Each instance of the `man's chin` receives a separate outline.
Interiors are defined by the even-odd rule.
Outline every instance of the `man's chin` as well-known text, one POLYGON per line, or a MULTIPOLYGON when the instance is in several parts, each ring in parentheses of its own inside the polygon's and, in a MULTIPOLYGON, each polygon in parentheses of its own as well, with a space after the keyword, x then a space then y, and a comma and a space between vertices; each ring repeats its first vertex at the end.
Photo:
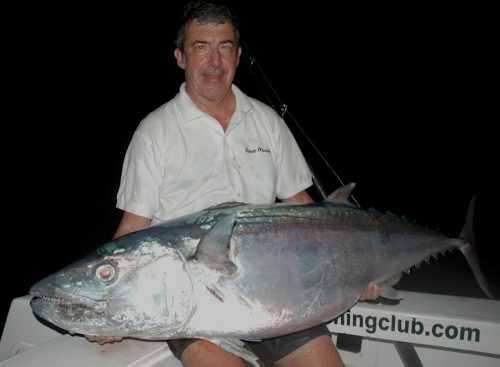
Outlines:
POLYGON ((207 83, 203 86, 202 91, 203 94, 205 98, 212 100, 219 100, 225 96, 228 92, 230 89, 230 85, 218 82, 213 82, 215 83, 207 83))

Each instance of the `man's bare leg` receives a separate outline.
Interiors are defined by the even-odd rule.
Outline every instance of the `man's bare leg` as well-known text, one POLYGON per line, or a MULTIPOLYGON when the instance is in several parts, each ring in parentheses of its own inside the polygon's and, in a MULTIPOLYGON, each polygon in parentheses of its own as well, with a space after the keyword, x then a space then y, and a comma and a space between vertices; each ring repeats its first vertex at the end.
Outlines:
POLYGON ((327 335, 322 335, 310 341, 286 356, 274 363, 279 367, 343 367, 345 366, 331 337, 327 335))

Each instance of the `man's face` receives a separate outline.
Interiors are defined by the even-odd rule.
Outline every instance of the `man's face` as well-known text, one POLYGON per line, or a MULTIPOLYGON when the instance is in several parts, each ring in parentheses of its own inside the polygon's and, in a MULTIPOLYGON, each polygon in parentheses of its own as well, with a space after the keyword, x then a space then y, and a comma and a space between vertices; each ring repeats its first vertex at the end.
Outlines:
POLYGON ((222 100, 230 89, 239 61, 241 50, 237 45, 235 28, 231 23, 219 24, 200 24, 195 20, 187 25, 183 52, 177 48, 174 53, 178 66, 185 70, 186 80, 186 90, 191 97, 197 99, 203 99, 216 102, 222 100))

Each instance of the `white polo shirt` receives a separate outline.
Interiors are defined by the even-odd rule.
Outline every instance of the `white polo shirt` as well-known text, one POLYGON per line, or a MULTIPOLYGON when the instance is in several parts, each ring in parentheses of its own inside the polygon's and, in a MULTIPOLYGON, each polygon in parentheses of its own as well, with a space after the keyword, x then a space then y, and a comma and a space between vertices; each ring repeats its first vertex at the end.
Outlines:
POLYGON ((284 121, 272 108, 246 95, 233 85, 232 89, 236 97, 236 109, 225 133, 217 120, 198 109, 185 91, 185 83, 174 98, 151 113, 142 120, 134 134, 125 156, 117 199, 117 208, 152 219, 153 224, 197 211, 221 203, 233 201, 249 203, 274 203, 276 198, 282 199, 290 197, 312 185, 311 173, 296 142, 284 121))

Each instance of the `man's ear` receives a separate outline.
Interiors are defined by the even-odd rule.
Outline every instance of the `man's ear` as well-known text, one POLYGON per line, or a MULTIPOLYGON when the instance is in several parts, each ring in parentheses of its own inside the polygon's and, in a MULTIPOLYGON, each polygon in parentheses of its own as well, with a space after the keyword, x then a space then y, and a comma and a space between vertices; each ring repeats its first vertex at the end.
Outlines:
POLYGON ((185 62, 184 64, 182 52, 179 48, 176 48, 174 51, 174 55, 176 59, 178 67, 182 69, 185 69, 185 62))
POLYGON ((238 48, 238 53, 236 65, 237 67, 239 64, 241 55, 242 53, 242 49, 240 45, 238 48))

